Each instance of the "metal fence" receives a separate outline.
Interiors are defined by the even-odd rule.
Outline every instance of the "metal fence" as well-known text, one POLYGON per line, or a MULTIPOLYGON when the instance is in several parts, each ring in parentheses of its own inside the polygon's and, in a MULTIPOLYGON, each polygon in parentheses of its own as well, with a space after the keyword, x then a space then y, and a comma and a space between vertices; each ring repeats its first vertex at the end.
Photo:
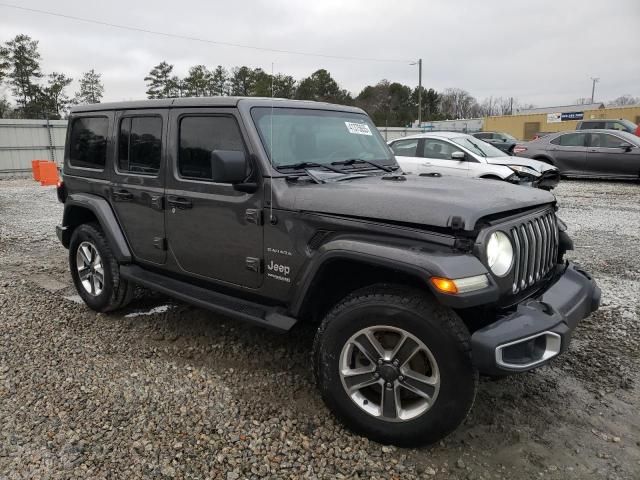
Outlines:
POLYGON ((0 177, 15 176, 26 176, 31 173, 31 160, 51 160, 61 165, 63 159, 67 120, 40 120, 0 119, 0 177))

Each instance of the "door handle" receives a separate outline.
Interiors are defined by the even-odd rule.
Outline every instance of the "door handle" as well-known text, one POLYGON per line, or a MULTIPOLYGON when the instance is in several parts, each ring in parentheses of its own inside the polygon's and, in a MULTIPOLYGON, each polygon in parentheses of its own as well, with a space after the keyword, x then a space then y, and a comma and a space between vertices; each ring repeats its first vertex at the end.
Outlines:
POLYGON ((183 197, 169 196, 167 199, 167 203, 169 207, 177 208, 182 210, 186 209, 190 209, 194 206, 191 201, 183 197))
POLYGON ((433 165, 429 162, 423 162, 422 165, 425 166, 430 166, 433 165))
POLYGON ((120 190, 114 190, 112 193, 114 200, 119 201, 129 201, 133 200, 133 194, 126 190, 122 189, 120 190))

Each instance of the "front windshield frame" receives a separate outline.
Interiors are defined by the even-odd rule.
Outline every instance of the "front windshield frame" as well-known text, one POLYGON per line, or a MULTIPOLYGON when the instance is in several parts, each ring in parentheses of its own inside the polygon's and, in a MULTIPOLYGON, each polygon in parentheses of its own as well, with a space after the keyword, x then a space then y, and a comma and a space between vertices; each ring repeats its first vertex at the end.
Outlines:
MULTIPOLYGON (((366 146, 375 148, 366 154, 362 159, 371 161, 384 166, 394 167, 398 165, 392 152, 371 120, 366 114, 362 113, 338 110, 290 107, 255 106, 250 109, 251 118, 257 132, 270 165, 277 170, 290 169, 290 165, 301 164, 307 162, 320 164, 319 169, 324 165, 330 166, 332 163, 362 158, 356 154, 364 152, 358 152, 324 158, 305 156, 301 157, 295 156, 292 151, 283 161, 272 161, 271 137, 269 127, 260 123, 264 119, 268 120, 273 111, 274 118, 288 116, 335 118, 340 122, 354 122, 366 125, 371 135, 360 135, 364 137, 368 137, 372 143, 366 146)), ((340 168, 349 171, 371 169, 376 168, 371 165, 357 162, 347 168, 341 165, 340 168)), ((348 128, 345 123, 345 135, 352 135, 356 138, 361 136, 349 132, 348 128)), ((293 129, 296 125, 292 123, 286 127, 293 129)), ((360 146, 365 147, 360 140, 360 146)), ((274 144, 278 144, 274 138, 274 144)))
POLYGON ((464 148, 479 157, 486 158, 509 157, 508 154, 488 143, 469 135, 464 136, 452 137, 450 141, 459 146, 464 148))

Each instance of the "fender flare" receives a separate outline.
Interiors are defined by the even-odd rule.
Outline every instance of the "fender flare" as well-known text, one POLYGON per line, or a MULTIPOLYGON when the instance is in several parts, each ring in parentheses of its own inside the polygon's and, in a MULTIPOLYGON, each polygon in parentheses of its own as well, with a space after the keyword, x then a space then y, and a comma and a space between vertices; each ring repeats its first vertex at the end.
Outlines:
MULTIPOLYGON (((424 280, 425 284, 441 303, 448 305, 475 303, 477 294, 454 296, 443 294, 435 290, 428 279, 433 276, 452 278, 461 278, 489 273, 478 258, 470 254, 440 250, 425 251, 396 245, 386 245, 371 241, 342 238, 333 240, 323 245, 308 265, 300 279, 297 283, 297 287, 292 298, 290 310, 293 316, 299 315, 311 294, 311 286, 324 266, 335 260, 349 260, 399 271, 424 280)), ((493 285, 482 294, 489 294, 494 300, 498 298, 497 286, 493 285)))
POLYGON ((68 195, 65 203, 62 228, 64 232, 62 241, 64 246, 68 247, 71 235, 70 224, 69 218, 73 210, 77 208, 89 210, 93 213, 105 234, 115 256, 119 263, 129 263, 132 259, 131 251, 121 228, 112 209, 107 200, 102 197, 96 195, 80 193, 68 195))

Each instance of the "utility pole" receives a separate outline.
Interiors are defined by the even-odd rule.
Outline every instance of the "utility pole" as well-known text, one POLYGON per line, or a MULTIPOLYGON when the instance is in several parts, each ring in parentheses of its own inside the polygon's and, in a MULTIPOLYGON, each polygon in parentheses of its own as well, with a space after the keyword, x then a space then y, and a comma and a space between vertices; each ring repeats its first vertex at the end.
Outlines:
POLYGON ((591 99, 591 103, 594 103, 595 83, 599 82, 599 77, 591 77, 592 83, 592 90, 591 99))
POLYGON ((417 60, 419 61, 409 64, 412 65, 418 65, 419 74, 418 97, 418 127, 420 127, 422 119, 421 102, 422 86, 422 59, 417 60))

